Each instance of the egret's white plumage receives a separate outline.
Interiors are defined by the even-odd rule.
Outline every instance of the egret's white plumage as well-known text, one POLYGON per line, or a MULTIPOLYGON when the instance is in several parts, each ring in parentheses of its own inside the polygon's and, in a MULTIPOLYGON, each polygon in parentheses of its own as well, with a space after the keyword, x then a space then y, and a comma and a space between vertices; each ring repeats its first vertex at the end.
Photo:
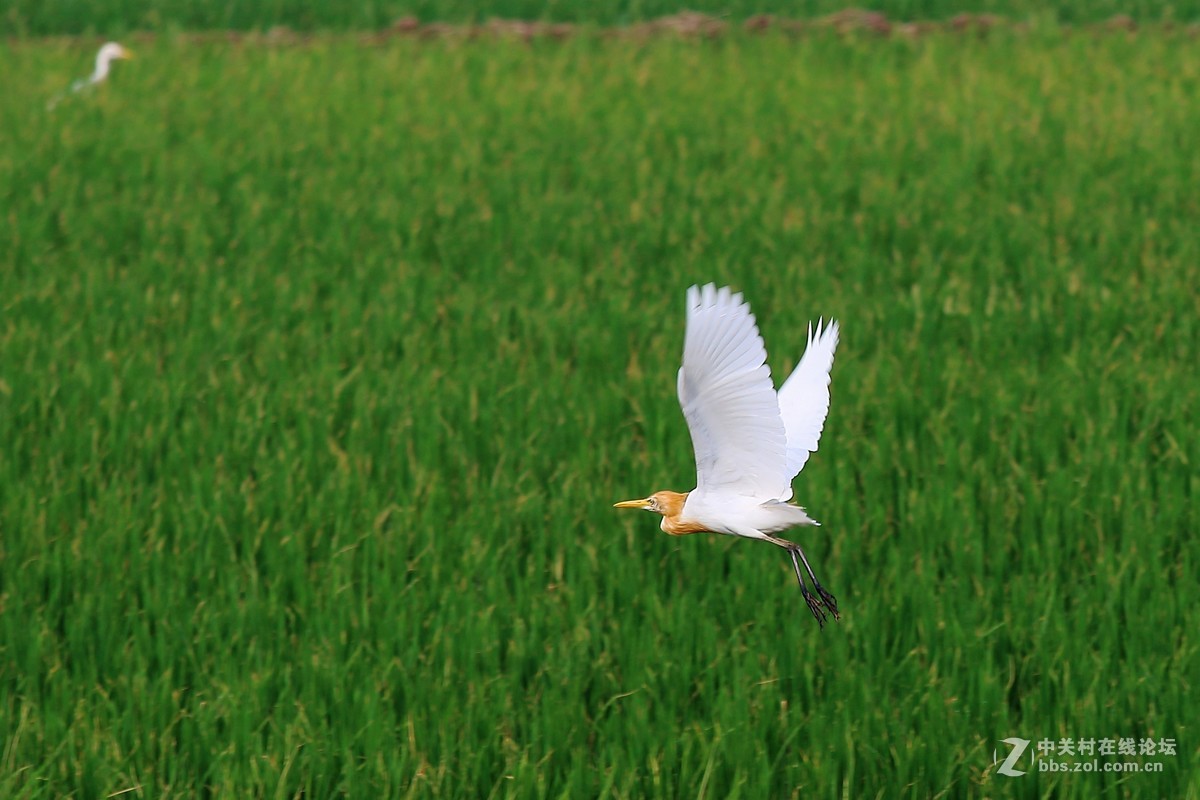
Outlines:
POLYGON ((783 499, 791 499, 790 482, 803 468, 812 452, 816 452, 830 405, 830 374, 839 335, 838 323, 832 320, 823 329, 820 321, 814 331, 810 323, 806 349, 800 362, 778 390, 778 401, 785 430, 787 446, 787 472, 790 477, 788 491, 783 499))
POLYGON ((785 431, 766 358, 767 354, 748 306, 726 288, 718 291, 711 283, 700 290, 693 286, 688 292, 688 312, 683 358, 677 382, 679 400, 691 434, 697 467, 697 488, 690 497, 725 494, 735 498, 780 499, 787 484, 785 431))
POLYGON ((817 448, 829 407, 830 372, 840 329, 835 321, 809 329, 806 352, 793 372, 776 393, 754 316, 740 294, 710 285, 689 288, 683 363, 677 381, 679 399, 691 434, 697 467, 697 487, 689 493, 660 492, 645 500, 618 502, 617 507, 641 508, 663 514, 662 529, 671 534, 710 532, 766 540, 789 550, 807 604, 819 621, 825 620, 823 608, 838 617, 836 599, 821 587, 799 547, 772 534, 801 525, 819 525, 800 507, 787 502, 792 496, 791 483, 817 448), (814 585, 815 595, 808 592, 800 568, 801 560, 814 585))
MULTIPOLYGON (((134 58, 133 53, 118 43, 114 42, 108 42, 101 47, 96 56, 93 72, 87 77, 75 81, 70 85, 69 93, 77 93, 104 81, 109 75, 112 63, 116 60, 134 58)), ((47 106, 51 109, 61 101, 65 94, 53 98, 47 106)))

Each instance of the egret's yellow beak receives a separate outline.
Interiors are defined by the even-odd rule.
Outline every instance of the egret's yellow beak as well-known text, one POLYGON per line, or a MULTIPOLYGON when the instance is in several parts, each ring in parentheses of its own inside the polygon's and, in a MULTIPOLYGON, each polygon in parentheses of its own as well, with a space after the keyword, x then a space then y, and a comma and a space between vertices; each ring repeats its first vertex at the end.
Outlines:
POLYGON ((631 500, 619 502, 614 504, 613 508, 630 508, 645 509, 648 507, 649 499, 640 499, 638 500, 631 500))
POLYGON ((133 52, 128 49, 123 48, 121 53, 121 57, 128 60, 133 60, 135 57, 133 52))

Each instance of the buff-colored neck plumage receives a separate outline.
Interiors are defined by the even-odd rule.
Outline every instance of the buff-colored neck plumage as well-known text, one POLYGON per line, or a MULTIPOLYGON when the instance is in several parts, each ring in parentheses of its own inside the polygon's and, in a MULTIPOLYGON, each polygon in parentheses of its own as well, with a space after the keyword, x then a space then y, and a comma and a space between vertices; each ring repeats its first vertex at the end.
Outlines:
POLYGON ((661 527, 663 531, 671 535, 681 535, 710 532, 705 528, 697 523, 684 520, 681 516, 688 494, 669 491, 660 491, 651 496, 656 502, 655 510, 663 516, 661 527))

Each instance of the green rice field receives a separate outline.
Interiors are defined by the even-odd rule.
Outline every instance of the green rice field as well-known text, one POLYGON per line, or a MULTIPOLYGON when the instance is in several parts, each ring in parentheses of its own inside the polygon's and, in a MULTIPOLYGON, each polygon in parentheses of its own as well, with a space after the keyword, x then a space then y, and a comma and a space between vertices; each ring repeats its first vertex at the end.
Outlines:
POLYGON ((47 110, 46 101, 92 67, 91 42, 20 40, 0 51, 0 797, 10 798, 1200 798, 1200 147, 1200 49, 1182 34, 1091 36, 1038 28, 1024 35, 874 39, 730 35, 716 42, 579 37, 563 42, 393 40, 378 48, 330 34, 291 46, 158 38, 95 90, 47 110), (802 355, 808 321, 835 316, 842 324, 825 435, 794 488, 821 528, 792 531, 844 612, 822 631, 805 608, 785 554, 766 544, 713 536, 665 537, 651 515, 612 510, 613 501, 695 485, 691 445, 675 395, 688 285, 713 281, 743 290, 757 314, 777 381, 802 355), (1083 755, 1087 740, 1132 740, 1138 754, 1083 755), (1031 742, 1004 775, 1009 737, 1031 742))

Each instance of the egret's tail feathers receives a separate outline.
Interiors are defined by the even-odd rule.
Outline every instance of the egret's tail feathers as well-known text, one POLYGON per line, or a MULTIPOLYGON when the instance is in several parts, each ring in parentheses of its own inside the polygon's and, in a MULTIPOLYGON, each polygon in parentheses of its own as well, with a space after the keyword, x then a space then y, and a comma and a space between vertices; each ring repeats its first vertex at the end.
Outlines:
POLYGON ((779 501, 774 501, 763 505, 765 509, 769 509, 772 516, 778 519, 780 527, 774 529, 778 530, 805 525, 812 526, 820 526, 819 522, 809 516, 804 508, 790 503, 779 501))

